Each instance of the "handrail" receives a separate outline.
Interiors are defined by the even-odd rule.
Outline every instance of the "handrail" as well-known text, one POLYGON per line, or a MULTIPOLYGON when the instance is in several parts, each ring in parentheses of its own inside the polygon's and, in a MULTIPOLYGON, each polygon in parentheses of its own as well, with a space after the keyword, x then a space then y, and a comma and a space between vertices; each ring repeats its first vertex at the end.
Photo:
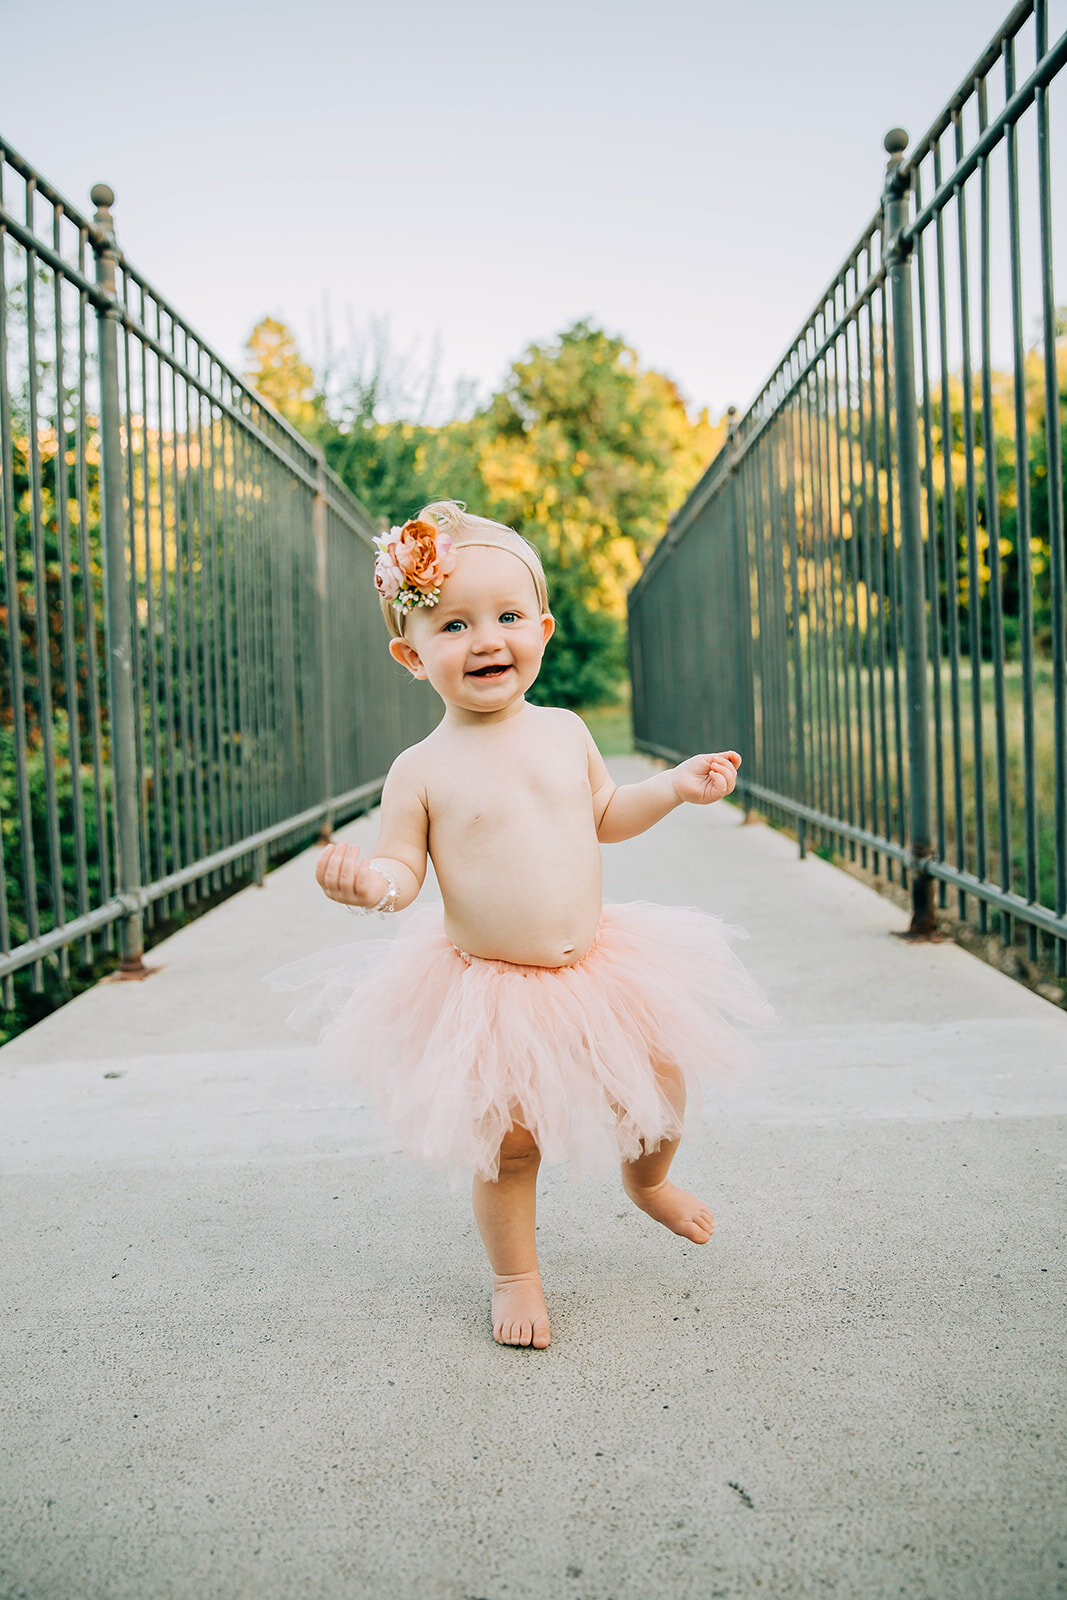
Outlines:
POLYGON ((388 658, 372 576, 374 520, 308 441, 205 342, 118 248, 107 185, 93 189, 94 215, 84 215, 5 142, 0 141, 0 746, 0 1000, 16 1026, 35 992, 59 1001, 109 962, 131 977, 145 975, 145 945, 222 893, 261 879, 271 861, 374 804, 392 757, 433 725, 433 701, 388 658))
POLYGON ((880 205, 722 449, 676 513, 629 595, 636 742, 651 753, 732 746, 745 754, 738 787, 745 802, 796 828, 802 852, 812 839, 910 887, 913 935, 926 937, 950 910, 1067 978, 1067 554, 1064 529, 1062 364, 1066 354, 1054 304, 1053 220, 1066 191, 1053 185, 1048 90, 1067 64, 1067 33, 1049 44, 1046 0, 1017 4, 909 155, 903 130, 887 134, 888 167, 880 205), (994 328, 993 241, 1003 241, 1009 276, 1010 368, 1003 370, 1007 330, 994 328), (1028 353, 1023 258, 1041 260, 1041 336, 1028 353), (1039 201, 1032 216, 1023 213, 1019 126, 1032 119, 1038 136, 1027 179, 1039 201), (1033 40, 1033 68, 1017 86, 1016 58, 1026 36, 1033 40), (991 75, 1002 72, 1003 103, 989 115, 991 75), (995 160, 1008 181, 994 189, 989 173, 995 160), (964 129, 964 112, 974 103, 978 130, 964 129))

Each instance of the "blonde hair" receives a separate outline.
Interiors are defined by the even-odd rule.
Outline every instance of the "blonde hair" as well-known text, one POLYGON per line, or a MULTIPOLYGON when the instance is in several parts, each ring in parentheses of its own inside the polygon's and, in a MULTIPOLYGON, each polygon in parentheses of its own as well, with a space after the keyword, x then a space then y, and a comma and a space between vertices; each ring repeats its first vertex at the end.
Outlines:
MULTIPOLYGON (((522 561, 533 578, 541 614, 549 613, 547 583, 540 555, 535 546, 512 529, 495 521, 469 513, 463 503, 446 500, 431 503, 418 512, 415 520, 432 521, 441 531, 449 534, 458 548, 471 545, 501 548, 509 551, 522 561)), ((381 597, 382 614, 390 634, 395 638, 402 638, 408 613, 397 611, 391 601, 381 597)))

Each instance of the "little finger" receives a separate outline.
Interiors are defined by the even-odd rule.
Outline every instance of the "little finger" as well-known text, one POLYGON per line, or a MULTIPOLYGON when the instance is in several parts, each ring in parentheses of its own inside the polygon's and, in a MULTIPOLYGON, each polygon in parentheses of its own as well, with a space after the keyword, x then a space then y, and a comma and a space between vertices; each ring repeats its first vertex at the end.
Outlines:
POLYGON ((331 842, 321 853, 316 862, 315 873, 316 880, 323 889, 327 889, 329 885, 329 876, 335 860, 336 852, 343 847, 331 842))
POLYGON ((352 899, 358 896, 359 881, 366 869, 366 863, 362 860, 359 846, 349 846, 340 874, 340 888, 346 899, 352 899))

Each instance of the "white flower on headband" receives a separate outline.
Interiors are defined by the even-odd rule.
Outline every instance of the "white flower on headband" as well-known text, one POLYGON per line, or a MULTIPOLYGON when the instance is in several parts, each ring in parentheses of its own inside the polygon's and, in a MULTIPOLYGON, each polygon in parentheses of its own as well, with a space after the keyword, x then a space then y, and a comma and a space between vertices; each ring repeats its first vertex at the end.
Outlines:
POLYGON ((456 547, 451 536, 429 521, 414 519, 399 527, 394 526, 387 535, 375 537, 374 543, 378 550, 374 571, 375 586, 382 597, 392 602, 395 610, 404 615, 419 606, 431 607, 439 603, 442 580, 453 571, 456 564, 456 547))

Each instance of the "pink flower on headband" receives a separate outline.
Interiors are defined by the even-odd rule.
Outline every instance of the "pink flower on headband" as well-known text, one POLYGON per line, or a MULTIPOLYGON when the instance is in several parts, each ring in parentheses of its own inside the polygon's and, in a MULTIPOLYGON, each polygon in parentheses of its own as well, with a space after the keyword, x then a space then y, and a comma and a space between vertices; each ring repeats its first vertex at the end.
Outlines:
POLYGON ((374 569, 374 579, 376 587, 382 597, 387 600, 394 600, 399 592, 402 584, 404 575, 389 553, 387 548, 380 551, 376 559, 374 569))
POLYGON ((375 564, 375 586, 384 599, 392 601, 396 610, 405 613, 417 606, 433 606, 439 602, 441 582, 456 566, 456 547, 452 538, 429 521, 412 519, 400 527, 393 527, 388 535, 377 537, 374 542, 379 552, 375 564))

